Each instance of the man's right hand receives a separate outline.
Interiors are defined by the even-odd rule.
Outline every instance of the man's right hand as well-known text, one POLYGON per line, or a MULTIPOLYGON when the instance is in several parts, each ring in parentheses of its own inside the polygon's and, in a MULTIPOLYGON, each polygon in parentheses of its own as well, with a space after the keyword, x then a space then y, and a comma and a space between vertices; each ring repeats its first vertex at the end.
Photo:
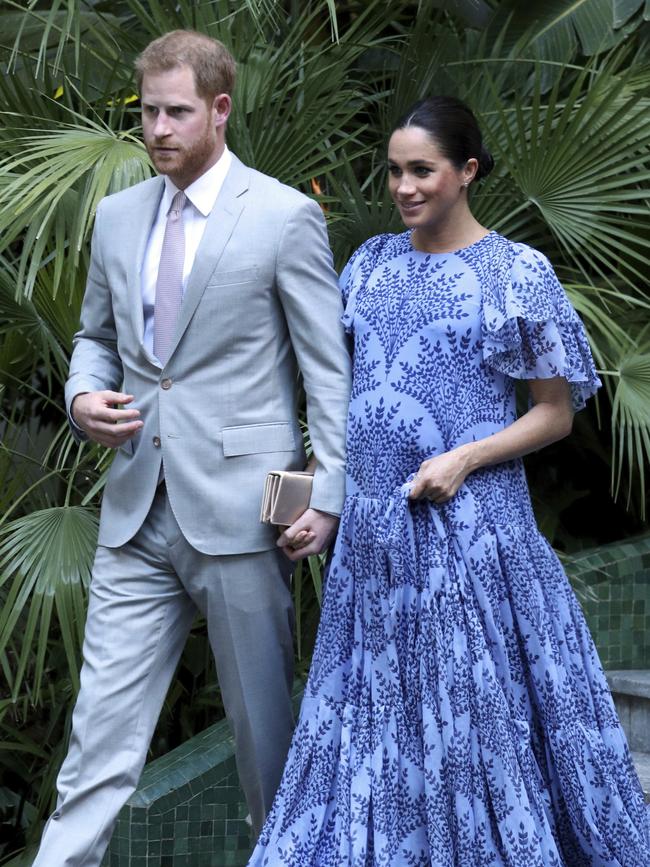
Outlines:
POLYGON ((72 400, 71 411, 73 420, 87 435, 90 439, 104 446, 117 449, 136 434, 143 426, 138 409, 119 409, 114 405, 127 405, 134 400, 135 396, 106 390, 79 394, 72 400))

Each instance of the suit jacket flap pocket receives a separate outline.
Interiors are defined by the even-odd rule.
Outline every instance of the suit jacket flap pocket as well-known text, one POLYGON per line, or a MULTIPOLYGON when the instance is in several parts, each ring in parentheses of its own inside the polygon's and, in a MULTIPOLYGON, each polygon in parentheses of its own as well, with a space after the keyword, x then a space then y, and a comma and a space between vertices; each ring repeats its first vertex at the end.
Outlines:
POLYGON ((224 456, 228 457, 233 456, 269 452, 295 451, 295 440, 291 424, 287 422, 272 423, 227 427, 222 430, 224 456))
POLYGON ((220 271, 218 266, 210 277, 207 285, 211 287, 224 286, 258 281, 260 276, 260 268, 254 267, 229 271, 220 271))

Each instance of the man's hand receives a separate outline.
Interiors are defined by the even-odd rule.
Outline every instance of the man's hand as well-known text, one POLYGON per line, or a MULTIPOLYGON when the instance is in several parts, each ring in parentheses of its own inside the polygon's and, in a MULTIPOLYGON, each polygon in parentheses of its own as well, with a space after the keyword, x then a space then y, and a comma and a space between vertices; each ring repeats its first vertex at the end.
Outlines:
POLYGON ((334 538, 339 522, 339 518, 324 512, 308 508, 296 521, 281 534, 277 542, 289 559, 295 561, 324 552, 334 538))
POLYGON ((143 427, 143 422, 139 419, 140 413, 138 409, 116 409, 115 404, 127 405, 135 399, 132 395, 107 391, 81 393, 75 397, 71 406, 71 413, 74 421, 88 436, 93 441, 111 448, 116 448, 122 445, 143 427))

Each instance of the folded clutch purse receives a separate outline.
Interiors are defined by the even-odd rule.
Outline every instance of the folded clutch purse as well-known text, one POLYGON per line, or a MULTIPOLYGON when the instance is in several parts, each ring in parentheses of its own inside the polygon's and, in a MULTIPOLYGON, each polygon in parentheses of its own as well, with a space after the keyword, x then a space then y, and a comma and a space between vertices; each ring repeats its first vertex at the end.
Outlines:
POLYGON ((283 526, 290 526, 309 506, 312 488, 313 474, 305 471, 271 471, 266 477, 260 516, 260 522, 283 526))

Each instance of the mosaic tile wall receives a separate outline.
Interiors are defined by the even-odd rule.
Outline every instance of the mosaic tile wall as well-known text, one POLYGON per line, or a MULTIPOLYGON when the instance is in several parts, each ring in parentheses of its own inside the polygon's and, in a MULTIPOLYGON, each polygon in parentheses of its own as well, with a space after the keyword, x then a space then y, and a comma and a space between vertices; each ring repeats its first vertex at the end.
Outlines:
POLYGON ((225 720, 207 729, 167 755, 153 762, 145 768, 138 789, 121 812, 116 829, 102 867, 238 867, 246 864, 250 849, 249 827, 245 819, 247 813, 236 773, 232 740, 225 720))
POLYGON ((582 553, 567 564, 567 571, 576 587, 587 586, 589 595, 579 594, 584 612, 599 652, 602 664, 607 669, 650 669, 650 535, 635 540, 601 547, 582 553))
MULTIPOLYGON (((145 768, 139 787, 120 814, 118 824, 102 867, 238 867, 246 864, 250 851, 249 828, 245 820, 247 812, 238 783, 229 728, 224 721, 209 728, 169 754, 153 762, 145 768)), ((587 588, 587 595, 581 594, 581 601, 604 666, 611 669, 650 668, 650 535, 631 542, 602 547, 581 553, 566 564, 568 572, 577 588, 587 588)), ((296 707, 300 698, 300 684, 293 695, 296 707)))

